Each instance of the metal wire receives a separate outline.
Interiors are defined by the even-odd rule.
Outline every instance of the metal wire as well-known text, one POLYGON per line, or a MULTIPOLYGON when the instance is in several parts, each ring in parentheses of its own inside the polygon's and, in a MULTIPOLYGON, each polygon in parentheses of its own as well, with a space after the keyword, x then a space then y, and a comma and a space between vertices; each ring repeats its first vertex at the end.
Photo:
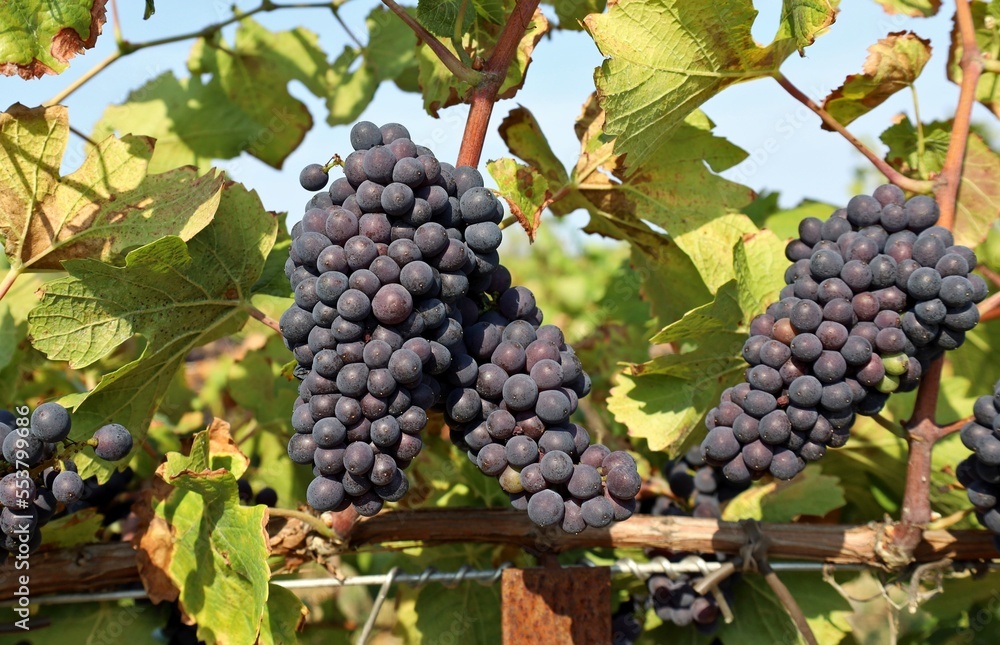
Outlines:
MULTIPOLYGON (((464 565, 455 572, 440 572, 432 567, 415 574, 397 573, 395 569, 386 574, 353 576, 344 578, 332 577, 309 579, 272 580, 270 583, 290 589, 307 589, 355 586, 381 586, 387 591, 392 584, 405 584, 418 588, 432 582, 452 587, 467 581, 475 581, 484 585, 493 585, 501 578, 504 569, 513 567, 511 562, 505 562, 494 569, 474 570, 464 565)), ((724 563, 703 560, 697 556, 689 556, 678 562, 672 562, 662 557, 658 557, 649 562, 640 563, 628 558, 621 559, 608 566, 612 575, 629 575, 643 579, 655 574, 665 574, 672 577, 682 574, 697 574, 704 575, 720 568, 724 563)), ((92 593, 62 594, 32 598, 31 605, 56 605, 147 598, 147 593, 142 589, 92 593)), ((778 572, 820 572, 827 568, 845 571, 857 571, 869 569, 865 564, 842 564, 832 565, 820 562, 794 562, 772 562, 771 567, 778 572)), ((585 559, 581 564, 568 567, 567 569, 600 566, 585 559)), ((1000 571, 1000 560, 984 564, 991 571, 1000 571)), ((13 601, 0 602, 0 607, 13 606, 13 601)))

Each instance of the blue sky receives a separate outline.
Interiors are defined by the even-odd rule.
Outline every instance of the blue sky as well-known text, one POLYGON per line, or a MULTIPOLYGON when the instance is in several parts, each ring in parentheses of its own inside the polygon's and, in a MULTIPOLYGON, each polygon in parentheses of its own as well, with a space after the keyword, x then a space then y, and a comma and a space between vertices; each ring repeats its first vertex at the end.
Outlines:
MULTIPOLYGON (((838 203, 845 203, 856 168, 866 162, 841 136, 819 129, 819 120, 768 78, 731 87, 702 106, 717 125, 716 133, 750 152, 751 158, 725 173, 759 191, 780 191, 782 206, 792 206, 807 197, 838 203)), ((957 100, 958 88, 944 78, 951 13, 926 20, 887 15, 873 0, 844 0, 836 25, 801 57, 794 56, 781 68, 788 78, 816 101, 841 84, 846 75, 860 72, 868 46, 893 31, 911 30, 933 42, 934 54, 917 84, 923 121, 949 117, 957 100)), ((525 86, 514 99, 497 103, 483 154, 483 161, 509 154, 495 129, 507 113, 519 104, 534 112, 558 157, 570 168, 575 162, 579 147, 571 128, 585 98, 593 89, 593 71, 603 60, 592 40, 582 32, 559 32, 539 44, 525 86)), ((317 125, 278 171, 248 156, 218 164, 259 193, 268 209, 298 212, 308 195, 297 186, 298 169, 310 162, 324 162, 334 152, 349 151, 347 126, 331 128, 325 124, 325 106, 295 83, 291 92, 307 104, 317 125)), ((88 133, 108 103, 123 101, 129 91, 169 69, 186 76, 184 64, 193 40, 140 51, 119 61, 66 100, 74 127, 88 133)), ((396 121, 406 124, 415 140, 428 143, 442 159, 455 159, 468 109, 463 105, 444 110, 437 121, 424 113, 419 95, 404 93, 385 83, 361 118, 380 123, 396 121)), ((142 22, 142 0, 118 0, 125 38, 136 42, 191 31, 229 16, 231 1, 157 2, 157 13, 150 21, 142 22)), ((0 103, 36 105, 55 95, 72 80, 115 49, 110 23, 95 49, 74 60, 68 73, 35 81, 0 77, 0 103)), ((341 51, 348 38, 327 10, 286 10, 257 16, 262 23, 274 30, 304 25, 317 33, 331 58, 341 51)), ((861 139, 881 150, 877 137, 900 111, 913 115, 912 95, 904 90, 849 127, 861 139)), ((760 12, 752 30, 759 41, 769 43, 776 29, 781 1, 756 2, 760 12)), ((371 0, 351 0, 340 12, 354 32, 364 37, 364 17, 376 3, 371 0)), ((973 118, 991 123, 992 115, 978 104, 973 118)), ((246 9, 258 4, 253 0, 236 3, 246 9)), ((81 150, 81 141, 74 137, 70 146, 81 150)))

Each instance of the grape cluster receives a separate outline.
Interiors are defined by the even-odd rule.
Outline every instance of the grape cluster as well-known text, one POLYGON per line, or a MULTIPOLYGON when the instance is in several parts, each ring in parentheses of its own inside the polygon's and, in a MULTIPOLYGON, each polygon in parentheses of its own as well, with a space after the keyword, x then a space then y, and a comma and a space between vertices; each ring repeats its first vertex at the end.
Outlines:
POLYGON ((967 496, 974 508, 980 523, 996 535, 994 539, 996 547, 1000 551, 1000 381, 994 387, 994 394, 979 397, 973 406, 974 419, 963 426, 960 432, 961 442, 974 453, 957 466, 956 475, 959 481, 967 490, 967 496))
MULTIPOLYGON (((637 641, 642 632, 642 615, 651 608, 661 620, 683 627, 693 624, 700 633, 711 634, 717 629, 720 612, 719 604, 714 594, 700 595, 693 590, 702 577, 696 574, 678 574, 673 577, 656 573, 646 580, 648 596, 638 598, 631 597, 621 603, 613 616, 613 642, 617 645, 630 645, 637 641)), ((686 516, 721 519, 722 505, 749 488, 749 482, 734 483, 724 476, 720 468, 709 465, 702 456, 700 448, 696 446, 679 459, 665 463, 663 475, 669 486, 671 494, 643 500, 643 512, 657 516, 686 516)), ((651 557, 662 557, 672 562, 680 562, 688 553, 647 549, 646 554, 651 557)), ((731 588, 740 575, 735 573, 717 586, 729 603, 733 601, 731 588)), ((725 554, 701 557, 724 561, 725 554)))
POLYGON ((726 390, 705 419, 709 432, 701 447, 708 463, 721 467, 728 480, 744 483, 768 473, 780 479, 791 479, 809 463, 823 457, 827 449, 845 445, 856 415, 877 415, 892 392, 914 390, 924 369, 946 350, 957 348, 980 319, 975 304, 987 296, 986 282, 972 272, 977 258, 969 248, 955 244, 950 232, 936 224, 939 214, 936 203, 925 195, 907 199, 898 187, 883 184, 870 195, 857 195, 825 221, 810 217, 799 223, 799 237, 788 244, 785 255, 794 263, 787 269, 781 299, 750 323, 750 335, 741 352, 748 365, 744 382, 726 390))
MULTIPOLYGON (((695 446, 682 458, 666 464, 663 471, 673 497, 661 496, 654 500, 648 512, 660 516, 691 516, 701 518, 722 519, 722 505, 749 487, 749 482, 732 482, 724 476, 722 470, 706 462, 699 448, 695 446)), ((683 574, 673 578, 663 575, 653 575, 646 581, 652 608, 662 620, 681 626, 693 624, 703 633, 710 633, 716 629, 720 606, 714 595, 697 595, 693 588, 701 577, 695 574, 683 574)), ((680 561, 688 554, 682 553, 649 551, 650 556, 665 556, 672 561, 680 561)), ((718 587, 727 597, 736 576, 730 576, 718 587)), ((717 554, 711 557, 722 560, 725 555, 717 554)))
POLYGON ((0 560, 10 553, 19 554, 35 550, 41 543, 41 528, 56 514, 60 503, 69 511, 79 509, 98 488, 95 479, 82 480, 71 457, 84 446, 91 445, 99 458, 111 462, 123 459, 132 450, 133 440, 127 429, 117 424, 108 424, 98 429, 91 441, 81 444, 67 442, 72 423, 69 412, 57 403, 49 402, 38 406, 31 415, 29 424, 25 427, 12 412, 0 409, 0 444, 2 448, 0 472, 7 471, 0 481, 0 532, 4 541, 0 544, 0 560), (51 462, 37 477, 31 477, 29 469, 51 462), (58 449, 62 442, 64 450, 58 449))
MULTIPOLYGON (((438 162, 431 150, 414 144, 403 125, 360 122, 350 132, 354 151, 343 162, 345 174, 311 199, 302 221, 292 229, 293 242, 286 270, 297 299, 280 320, 283 337, 299 363, 295 374, 302 379, 292 421, 296 433, 289 442, 289 453, 294 461, 315 466, 307 501, 318 510, 338 510, 352 502, 363 516, 379 512, 383 501, 398 501, 409 487, 402 471, 419 452, 428 409, 443 409, 453 442, 466 451, 483 473, 497 477, 516 509, 525 510, 538 526, 558 525, 574 533, 630 516, 641 481, 631 456, 591 444, 588 431, 568 421, 580 398, 590 392, 590 380, 557 326, 542 325, 542 313, 529 289, 511 285, 511 275, 499 260, 503 207, 474 168, 438 162)), ((301 171, 301 186, 318 191, 330 180, 327 169, 314 163, 301 171)))

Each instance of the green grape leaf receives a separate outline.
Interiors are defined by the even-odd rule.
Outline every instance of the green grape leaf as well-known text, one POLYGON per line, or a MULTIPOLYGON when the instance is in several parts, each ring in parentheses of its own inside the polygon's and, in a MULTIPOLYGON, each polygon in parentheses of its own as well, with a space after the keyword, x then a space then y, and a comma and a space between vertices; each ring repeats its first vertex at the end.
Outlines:
POLYGON ((599 14, 605 11, 607 0, 546 0, 546 4, 552 5, 559 20, 558 29, 578 31, 585 29, 583 22, 586 17, 591 14, 599 14))
POLYGON ((0 237, 5 238, 5 251, 13 267, 20 270, 61 269, 63 262, 88 257, 107 262, 119 259, 125 251, 172 234, 186 241, 208 225, 219 205, 223 178, 214 172, 199 177, 193 168, 179 168, 160 174, 150 175, 150 157, 154 155, 153 141, 143 137, 106 138, 90 149, 80 168, 63 178, 59 172, 69 133, 67 108, 60 106, 30 109, 16 103, 0 116, 0 204, 0 237))
POLYGON ((114 643, 148 643, 153 633, 164 627, 170 619, 172 606, 166 603, 158 605, 134 600, 94 603, 90 602, 59 605, 47 605, 31 618, 32 622, 44 620, 48 622, 44 628, 45 638, 54 643, 77 643, 81 645, 98 645, 114 643))
POLYGON ((661 374, 673 376, 691 381, 712 383, 729 379, 734 374, 746 367, 739 353, 746 339, 745 334, 733 332, 719 332, 704 336, 698 346, 688 351, 662 354, 651 361, 631 367, 632 376, 640 376, 654 374, 661 374))
POLYGON ((650 231, 647 236, 655 243, 642 246, 634 245, 632 257, 633 271, 642 277, 641 293, 644 299, 648 301, 656 322, 662 325, 666 325, 681 319, 686 312, 712 299, 712 295, 708 290, 690 259, 667 237, 650 231), (670 275, 669 281, 663 278, 670 275))
POLYGON ((99 139, 115 132, 139 132, 156 138, 158 151, 150 163, 153 170, 164 170, 182 165, 192 165, 202 169, 210 168, 213 159, 227 159, 237 157, 250 142, 261 133, 259 126, 235 104, 228 99, 216 78, 204 80, 199 76, 188 78, 178 78, 170 70, 150 80, 146 84, 130 93, 123 104, 108 106, 94 128, 91 138, 99 139), (207 123, 226 123, 226 128, 203 127, 207 123))
MULTIPOLYGON (((427 586, 417 589, 400 587, 399 596, 401 600, 397 615, 398 622, 397 629, 406 635, 408 643, 434 642, 501 643, 500 585, 468 585, 460 591, 446 592, 427 586)), ((417 560, 422 567, 431 566, 440 570, 453 571, 462 566, 483 567, 494 566, 497 556, 496 547, 489 545, 458 545, 446 552, 409 549, 387 565, 398 563, 405 567, 417 560)))
POLYGON ((746 153, 724 139, 711 134, 714 123, 700 111, 693 112, 663 147, 657 157, 638 167, 624 167, 621 157, 612 154, 612 143, 598 143, 597 138, 603 125, 603 113, 590 117, 597 105, 592 98, 584 109, 585 119, 578 123, 583 151, 574 172, 574 179, 580 191, 599 211, 615 215, 626 214, 663 228, 696 266, 705 284, 713 291, 736 276, 733 267, 733 247, 744 235, 758 231, 749 218, 737 211, 755 199, 752 190, 715 174, 733 166, 746 158, 746 153))
MULTIPOLYGON (((418 21, 433 34, 445 38, 451 38, 454 33, 460 10, 465 0, 418 0, 416 13, 418 21)), ((463 19, 461 31, 465 32, 471 25, 474 18, 473 11, 469 11, 467 6, 463 19)))
MULTIPOLYGON (((734 588, 733 613, 740 619, 727 624, 722 621, 715 635, 723 642, 739 643, 743 645, 772 645, 776 643, 800 643, 801 638, 787 611, 761 576, 744 576, 734 588)), ((791 573, 782 572, 781 579, 800 607, 819 643, 840 643, 850 629, 847 619, 852 613, 851 606, 834 587, 817 579, 816 574, 791 573)))
POLYGON ((471 0, 472 5, 479 16, 495 24, 503 24, 505 19, 505 12, 503 0, 471 0))
POLYGON ((43 532, 42 544, 56 548, 69 548, 80 545, 98 542, 98 535, 102 528, 104 517, 93 507, 83 509, 72 514, 55 519, 46 524, 47 530, 43 532))
POLYGON ((736 281, 731 281, 719 288, 713 301, 696 308, 685 314, 682 319, 665 327, 652 338, 650 342, 657 343, 698 340, 708 335, 737 329, 744 320, 736 281))
MULTIPOLYGON (((997 59, 998 52, 997 45, 1000 40, 1000 6, 992 2, 970 2, 976 41, 980 51, 991 55, 993 60, 997 59)), ((996 71, 983 70, 977 83, 975 95, 977 100, 1000 118, 1000 85, 996 71)), ((956 21, 952 27, 947 71, 948 79, 957 84, 961 84, 963 75, 960 64, 963 53, 962 40, 956 21)))
POLYGON ((738 327, 742 318, 735 281, 730 281, 719 289, 714 301, 688 312, 682 319, 666 327, 653 337, 653 343, 697 342, 697 346, 692 349, 686 344, 676 352, 664 354, 647 363, 629 366, 625 372, 617 375, 617 384, 612 388, 608 402, 608 408, 617 421, 628 427, 630 436, 646 439, 651 450, 664 450, 671 454, 676 453, 695 429, 707 409, 717 400, 721 391, 740 375, 745 366, 740 355, 745 336, 732 330, 738 327))
MULTIPOLYGON (((274 216, 264 211, 256 194, 235 183, 227 185, 213 223, 185 244, 177 237, 167 237, 129 253, 122 268, 91 260, 77 260, 65 263, 69 277, 47 283, 41 303, 28 316, 34 344, 52 359, 69 360, 75 365, 90 364, 137 333, 147 340, 141 357, 104 376, 91 392, 64 398, 64 403, 75 407, 72 439, 86 441, 99 426, 113 421, 129 428, 135 439, 133 451, 140 449, 150 421, 173 377, 191 349, 239 330, 246 321, 250 289, 259 277, 267 252, 273 243, 277 226, 274 216)), ((97 474, 106 479, 113 465, 91 459, 85 451, 76 458, 82 476, 97 474)))
POLYGON ((348 124, 355 121, 372 100, 381 82, 415 72, 417 65, 417 38, 411 29, 391 12, 382 7, 376 7, 367 15, 368 41, 367 46, 363 48, 347 45, 331 66, 326 76, 328 125, 348 124))
POLYGON ((153 160, 154 168, 165 169, 189 163, 204 168, 214 159, 235 157, 245 151, 272 167, 279 168, 313 125, 312 117, 304 104, 289 93, 288 83, 298 81, 317 97, 326 98, 331 92, 327 84, 330 68, 316 34, 300 27, 289 31, 270 32, 248 17, 240 22, 232 45, 217 39, 196 41, 188 61, 191 78, 178 79, 170 71, 162 74, 131 94, 123 104, 109 106, 93 131, 99 137, 111 132, 129 132, 146 134, 157 139, 158 145, 153 160), (224 123, 225 127, 204 127, 204 123, 224 123))
POLYGON ((626 426, 631 437, 646 440, 650 451, 662 451, 670 455, 678 454, 687 437, 699 426, 704 413, 717 399, 719 391, 715 388, 706 388, 694 382, 671 376, 655 375, 636 377, 620 373, 607 401, 607 407, 618 422, 626 426))
MULTIPOLYGON (((956 243, 974 247, 983 241, 1000 208, 1000 155, 991 149, 980 134, 971 131, 968 139, 957 200, 956 216, 954 233, 956 243)), ((907 174, 915 174, 924 178, 941 171, 943 166, 952 124, 948 122, 935 122, 924 126, 925 154, 921 162, 916 151, 917 132, 908 119, 904 119, 881 134, 882 141, 889 147, 885 160, 892 166, 907 174)))
POLYGON ((891 15, 900 14, 913 17, 930 17, 937 14, 941 5, 941 0, 874 0, 882 6, 886 13, 891 15))
MULTIPOLYGON (((931 56, 930 41, 920 38, 911 32, 894 32, 868 48, 869 54, 865 61, 862 73, 848 76, 840 87, 832 91, 824 100, 823 107, 841 124, 846 126, 882 103, 892 95, 900 90, 913 85, 931 56)), ((823 129, 832 130, 828 125, 823 124, 823 129)))
MULTIPOLYGON (((468 101, 473 86, 456 77, 426 45, 417 48, 417 57, 419 68, 419 84, 423 94, 425 110, 431 115, 437 118, 439 110, 468 101)), ((531 55, 537 42, 550 30, 550 25, 546 17, 540 11, 536 11, 519 42, 515 56, 511 61, 505 79, 498 92, 498 99, 512 98, 523 85, 531 60, 531 55)), ((474 33, 479 37, 469 46, 476 50, 488 50, 495 46, 495 35, 485 30, 478 30, 474 33)), ((444 46, 455 54, 455 49, 451 42, 442 42, 444 46)))
POLYGON ((607 14, 592 14, 585 19, 586 26, 606 60, 595 75, 601 104, 608 114, 606 132, 617 137, 615 152, 629 155, 628 163, 635 167, 663 154, 658 149, 681 125, 691 112, 711 97, 732 84, 773 74, 788 56, 808 46, 835 21, 838 0, 787 0, 783 2, 782 18, 774 41, 766 47, 758 46, 750 32, 757 13, 749 0, 728 3, 724 10, 714 4, 694 3, 683 0, 622 0, 611 5, 607 14))
POLYGON ((93 48, 106 20, 106 0, 10 0, 0 5, 0 73, 9 76, 17 75, 25 79, 39 78, 47 74, 59 74, 68 68, 70 59, 88 49, 93 48))
MULTIPOLYGON (((227 643, 254 642, 259 634, 268 596, 270 572, 267 564, 268 540, 264 527, 266 509, 262 506, 241 507, 236 481, 249 462, 232 443, 227 424, 217 420, 210 428, 195 435, 188 457, 172 452, 157 470, 157 475, 173 488, 166 494, 153 496, 152 504, 156 521, 167 523, 172 539, 170 545, 159 545, 168 552, 160 555, 163 570, 179 591, 179 600, 184 611, 198 623, 198 637, 208 642, 227 643)), ((297 614, 292 624, 299 623, 297 614)))
POLYGON ((760 486, 755 486, 741 493, 728 502, 721 518, 725 521, 737 521, 743 519, 751 519, 770 522, 790 522, 801 515, 822 516, 846 505, 846 499, 839 478, 821 474, 820 467, 811 465, 789 482, 773 481, 760 486))
POLYGON ((258 641, 259 645, 284 645, 298 642, 297 632, 304 626, 309 611, 295 593, 284 587, 269 583, 267 602, 264 608, 258 641))
POLYGON ((773 302, 778 301, 778 293, 784 286, 784 271, 787 266, 787 261, 784 256, 784 243, 771 231, 763 230, 757 233, 746 235, 734 248, 734 261, 740 308, 743 313, 743 320, 749 320, 761 313, 773 302))

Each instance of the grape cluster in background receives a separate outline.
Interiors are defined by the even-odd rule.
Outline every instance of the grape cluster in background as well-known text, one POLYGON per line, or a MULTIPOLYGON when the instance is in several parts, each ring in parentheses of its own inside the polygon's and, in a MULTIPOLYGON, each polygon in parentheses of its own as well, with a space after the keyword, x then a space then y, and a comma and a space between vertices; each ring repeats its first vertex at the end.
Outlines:
POLYGON ((85 446, 92 446, 97 457, 108 462, 119 461, 128 455, 134 445, 131 433, 121 425, 111 423, 98 429, 91 440, 85 443, 68 442, 72 421, 68 410, 53 401, 40 405, 32 412, 26 434, 13 411, 0 410, 0 444, 2 448, 0 472, 5 473, 0 481, 0 532, 4 541, 0 545, 0 563, 9 555, 35 551, 43 541, 40 529, 62 509, 72 512, 85 506, 87 500, 99 496, 102 491, 95 478, 82 479, 71 457, 85 446), (35 476, 27 471, 49 463, 35 476))
POLYGON ((281 316, 280 327, 286 344, 297 360, 296 376, 302 380, 292 417, 294 433, 287 446, 293 462, 313 466, 315 476, 306 493, 309 504, 318 511, 344 510, 352 503, 360 515, 375 515, 386 501, 400 501, 410 486, 403 471, 421 450, 428 409, 444 411, 453 443, 465 451, 483 473, 497 478, 516 509, 525 511, 537 526, 555 525, 572 534, 631 516, 641 482, 632 456, 590 442, 589 432, 568 420, 590 388, 590 380, 559 328, 542 324, 543 314, 530 290, 513 285, 498 255, 504 209, 476 169, 438 161, 431 150, 413 143, 405 126, 359 122, 350 131, 353 152, 343 160, 344 176, 329 182, 329 167, 311 163, 300 173, 300 185, 317 193, 308 203, 302 221, 296 224, 286 272, 295 293, 295 303, 281 316))
MULTIPOLYGON (((621 603, 613 618, 613 641, 618 645, 629 645, 637 641, 642 632, 642 619, 647 609, 652 609, 661 620, 681 627, 692 625, 702 634, 712 634, 717 628, 721 613, 718 600, 712 592, 702 595, 695 592, 694 588, 703 577, 698 574, 682 574, 671 575, 653 574, 646 581, 647 597, 630 597, 621 603)), ((749 488, 749 482, 732 482, 723 475, 722 469, 708 464, 696 445, 680 458, 667 462, 663 468, 663 476, 667 482, 671 495, 663 495, 642 500, 641 511, 656 516, 672 516, 722 519, 722 505, 749 488)), ((672 562, 678 562, 692 554, 648 549, 645 554, 650 557, 663 557, 672 562)), ((719 590, 730 604, 733 600, 731 589, 740 574, 733 574, 717 585, 719 590)), ((701 555, 706 561, 725 561, 725 554, 701 555)))
POLYGON ((802 471, 807 463, 822 458, 828 448, 842 447, 848 440, 856 415, 877 415, 892 392, 913 390, 932 360, 964 343, 965 333, 979 323, 977 304, 987 296, 986 282, 972 272, 978 261, 971 249, 955 244, 951 233, 937 224, 938 205, 926 195, 907 199, 898 187, 883 184, 870 195, 858 195, 824 221, 809 216, 799 224, 799 237, 788 244, 785 255, 794 263, 787 269, 781 299, 750 323, 750 335, 741 352, 748 365, 744 382, 726 390, 705 419, 709 432, 701 447, 708 464, 720 467, 728 480, 747 483, 768 473, 785 481, 802 471))
POLYGON ((973 406, 974 419, 965 424, 960 432, 961 442, 974 453, 959 464, 956 470, 956 478, 967 490, 967 497, 975 509, 977 518, 981 524, 995 534, 994 543, 1000 551, 1000 381, 994 387, 994 394, 979 397, 973 406))

